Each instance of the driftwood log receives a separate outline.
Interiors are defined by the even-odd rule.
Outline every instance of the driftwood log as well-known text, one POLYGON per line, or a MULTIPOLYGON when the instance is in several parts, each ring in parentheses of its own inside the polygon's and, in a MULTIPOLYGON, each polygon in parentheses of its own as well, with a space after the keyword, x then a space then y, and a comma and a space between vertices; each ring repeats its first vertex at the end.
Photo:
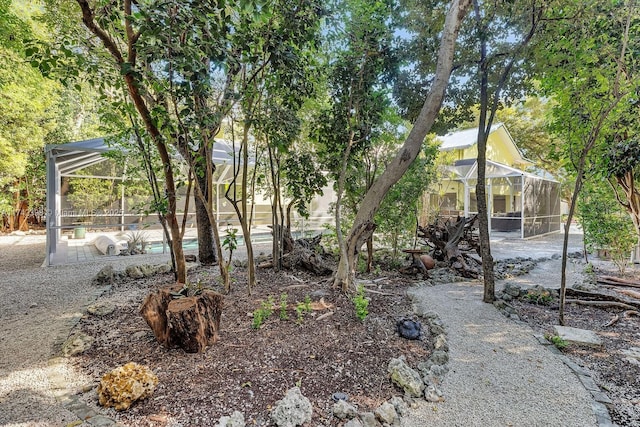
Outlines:
POLYGON ((182 284, 166 287, 146 296, 140 310, 141 314, 152 330, 158 342, 168 348, 179 347, 190 353, 203 352, 207 346, 214 344, 217 340, 223 306, 223 295, 210 290, 203 290, 199 295, 178 297, 183 288, 182 284))
MULTIPOLYGON (((320 244, 322 236, 321 234, 311 238, 304 238, 293 240, 287 227, 284 227, 283 233, 284 239, 282 263, 283 268, 289 270, 303 269, 311 272, 317 275, 330 275, 334 270, 328 265, 325 254, 325 250, 320 244)), ((273 268, 273 260, 270 259, 259 264, 259 268, 273 268)))
POLYGON ((603 284, 608 285, 625 287, 640 288, 640 282, 632 280, 620 278, 612 276, 602 276, 597 278, 597 282, 603 284))
POLYGON ((584 291, 571 288, 566 288, 566 295, 568 298, 566 302, 583 305, 589 305, 603 307, 615 307, 627 310, 640 310, 640 301, 633 298, 628 298, 621 295, 615 295, 606 293, 589 291, 584 291))
POLYGON ((434 248, 434 258, 448 262, 451 268, 457 271, 461 276, 469 278, 477 278, 481 273, 480 265, 478 260, 469 254, 462 252, 472 250, 478 252, 479 244, 477 237, 473 233, 477 219, 477 214, 469 218, 459 217, 453 222, 448 220, 442 224, 437 220, 432 224, 422 227, 418 226, 418 237, 425 239, 425 243, 434 248))

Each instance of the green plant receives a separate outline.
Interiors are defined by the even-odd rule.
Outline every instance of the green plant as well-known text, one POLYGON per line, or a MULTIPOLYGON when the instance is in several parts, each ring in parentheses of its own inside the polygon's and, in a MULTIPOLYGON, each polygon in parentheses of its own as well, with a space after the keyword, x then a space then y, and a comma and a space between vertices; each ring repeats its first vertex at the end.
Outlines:
POLYGON ((359 285, 357 288, 356 294, 353 299, 356 315, 360 321, 364 321, 368 314, 368 309, 369 301, 364 295, 365 290, 363 285, 359 285))
POLYGON ((222 246, 225 250, 227 250, 229 254, 228 259, 226 263, 227 269, 230 270, 231 266, 231 262, 233 251, 238 247, 237 229, 231 227, 231 224, 228 224, 227 226, 225 238, 223 239, 222 246))
POLYGON ((532 289, 527 292, 522 298, 530 303, 541 305, 549 305, 553 301, 553 297, 548 290, 536 290, 532 289))
POLYGON ((263 323, 273 314, 274 298, 270 295, 267 300, 261 303, 261 307, 253 312, 253 316, 252 327, 256 329, 260 328, 263 323))
POLYGON ((302 323, 304 317, 304 313, 308 313, 312 311, 311 306, 311 300, 310 296, 306 295, 303 302, 298 302, 296 306, 295 310, 297 314, 297 323, 300 324, 302 323))
POLYGON ((557 348, 561 350, 567 347, 570 344, 565 340, 557 335, 545 334, 545 339, 546 339, 550 342, 557 348))
POLYGON ((286 293, 283 293, 280 297, 280 307, 279 318, 282 320, 286 320, 288 319, 287 308, 287 299, 288 297, 286 293))
POLYGON ((637 236, 628 213, 621 209, 609 187, 587 182, 584 191, 584 196, 578 201, 578 213, 584 232, 584 239, 586 246, 590 251, 605 249, 609 254, 611 259, 621 273, 624 273, 630 259, 630 254, 637 241, 637 236))
POLYGON ((148 245, 147 234, 141 231, 130 231, 127 235, 127 239, 128 243, 127 252, 132 255, 137 254, 144 254, 146 251, 146 246, 148 245))

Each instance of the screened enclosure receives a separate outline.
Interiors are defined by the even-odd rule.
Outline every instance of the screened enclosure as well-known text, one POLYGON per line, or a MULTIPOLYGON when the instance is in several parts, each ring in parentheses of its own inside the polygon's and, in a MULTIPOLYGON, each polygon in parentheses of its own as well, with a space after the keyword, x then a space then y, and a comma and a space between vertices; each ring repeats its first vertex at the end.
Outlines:
MULTIPOLYGON (((46 223, 47 239, 45 264, 51 265, 58 250, 68 239, 83 239, 86 232, 101 233, 147 231, 160 237, 161 226, 156 211, 150 186, 134 157, 126 154, 126 149, 115 145, 108 145, 103 138, 57 145, 46 146, 47 178, 47 202, 46 223)), ((234 157, 237 163, 239 148, 224 140, 215 140, 213 152, 213 161, 216 166, 214 177, 216 191, 214 203, 216 218, 219 226, 238 226, 238 220, 233 206, 225 197, 226 190, 232 187, 234 175, 234 157)), ((195 228, 195 211, 194 190, 187 199, 187 167, 177 179, 185 183, 178 186, 178 221, 185 223, 187 228, 195 228)), ((330 200, 321 196, 311 203, 312 218, 308 220, 296 218, 298 227, 313 227, 328 221, 327 213, 330 200)), ((268 225, 271 221, 271 206, 269 198, 258 193, 254 197, 253 213, 254 225, 268 225)))
MULTIPOLYGON (((490 232, 505 232, 526 238, 559 231, 561 222, 560 184, 556 181, 489 160, 486 163, 486 192, 490 232)), ((477 201, 475 192, 477 181, 477 159, 457 160, 453 165, 444 166, 443 177, 432 191, 429 200, 429 209, 436 212, 441 217, 469 216, 477 213, 477 201)))

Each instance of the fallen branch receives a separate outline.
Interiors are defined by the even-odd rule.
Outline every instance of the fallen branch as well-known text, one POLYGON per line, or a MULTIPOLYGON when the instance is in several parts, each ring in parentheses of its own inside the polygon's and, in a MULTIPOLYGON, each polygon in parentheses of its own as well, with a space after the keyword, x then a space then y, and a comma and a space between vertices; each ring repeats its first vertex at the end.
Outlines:
MULTIPOLYGON (((640 317, 640 312, 635 310, 627 310, 622 313, 622 317, 626 319, 633 316, 640 317)), ((604 325, 602 326, 604 327, 608 327, 612 326, 618 322, 620 318, 620 315, 615 315, 613 319, 604 325)))
POLYGON ((613 319, 604 325, 602 326, 604 327, 608 327, 612 326, 619 321, 620 316, 619 315, 615 315, 613 319))
POLYGON ((367 292, 368 292, 377 294, 385 296, 393 296, 393 294, 383 292, 370 289, 369 289, 365 287, 364 289, 366 293, 367 292))
POLYGON ((333 311, 329 311, 329 312, 323 314, 316 318, 316 321, 324 320, 329 317, 333 315, 334 313, 333 311))
POLYGON ((574 299, 567 299, 566 302, 568 304, 575 304, 589 306, 594 306, 604 308, 621 308, 627 310, 634 310, 635 307, 624 303, 612 301, 590 301, 574 299))
POLYGON ((640 282, 616 277, 612 276, 602 276, 597 278, 597 282, 611 285, 631 287, 640 288, 640 282))
POLYGON ((571 288, 566 288, 566 296, 582 300, 587 300, 604 301, 615 302, 627 305, 631 309, 640 310, 640 301, 632 300, 615 295, 598 292, 583 291, 571 288))
POLYGON ((615 289, 615 291, 629 297, 636 299, 640 299, 640 292, 632 290, 626 289, 620 289, 622 290, 615 289))

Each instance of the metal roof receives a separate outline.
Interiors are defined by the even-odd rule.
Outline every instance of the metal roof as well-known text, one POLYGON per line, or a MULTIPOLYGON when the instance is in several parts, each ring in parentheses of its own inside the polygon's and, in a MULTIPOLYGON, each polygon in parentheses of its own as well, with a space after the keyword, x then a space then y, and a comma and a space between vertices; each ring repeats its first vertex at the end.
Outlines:
MULTIPOLYGON (((107 143, 104 138, 95 138, 92 139, 62 144, 53 144, 45 146, 45 151, 48 157, 54 158, 59 171, 62 176, 71 174, 76 171, 101 162, 107 159, 104 154, 110 151, 126 151, 125 147, 119 147, 117 143, 107 143)), ((213 162, 218 165, 232 163, 234 158, 233 154, 234 150, 238 159, 239 147, 233 148, 232 144, 224 140, 215 140, 213 150, 213 162)))
MULTIPOLYGON (((472 128, 463 130, 436 137, 442 142, 440 149, 443 151, 448 151, 456 149, 465 149, 477 144, 478 128, 472 128)), ((489 134, 490 134, 497 130, 503 124, 495 124, 491 126, 489 134)))

